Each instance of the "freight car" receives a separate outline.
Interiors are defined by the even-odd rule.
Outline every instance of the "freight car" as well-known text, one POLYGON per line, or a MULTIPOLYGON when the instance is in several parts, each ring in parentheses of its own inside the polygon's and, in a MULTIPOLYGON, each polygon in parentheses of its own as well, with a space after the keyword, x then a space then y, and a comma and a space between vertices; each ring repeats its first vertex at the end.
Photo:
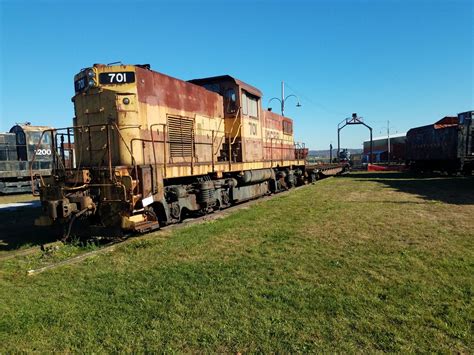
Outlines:
POLYGON ((97 65, 83 70, 75 76, 74 116, 73 127, 53 131, 75 142, 76 168, 68 169, 54 156, 53 176, 43 179, 40 193, 44 215, 36 221, 37 225, 57 223, 71 226, 74 220, 86 222, 88 233, 120 235, 124 231, 146 232, 167 224, 178 222, 187 215, 203 214, 267 194, 284 190, 317 178, 326 171, 344 168, 339 166, 307 167, 303 158, 306 151, 304 147, 295 147, 293 135, 293 120, 262 109, 262 93, 256 88, 228 75, 194 80, 187 82, 150 70, 149 65, 97 65))
POLYGON ((462 172, 471 175, 474 165, 474 128, 473 123, 474 115, 474 111, 462 112, 456 116, 447 116, 431 125, 414 128, 407 132, 407 164, 413 171, 442 171, 450 173, 462 172))
POLYGON ((45 134, 42 138, 42 142, 38 145, 41 135, 44 130, 51 130, 51 127, 39 126, 33 126, 28 123, 13 126, 8 133, 0 133, 0 193, 3 194, 28 192, 32 189, 30 175, 32 171, 34 175, 47 175, 51 174, 52 162, 51 137, 51 133, 45 134))

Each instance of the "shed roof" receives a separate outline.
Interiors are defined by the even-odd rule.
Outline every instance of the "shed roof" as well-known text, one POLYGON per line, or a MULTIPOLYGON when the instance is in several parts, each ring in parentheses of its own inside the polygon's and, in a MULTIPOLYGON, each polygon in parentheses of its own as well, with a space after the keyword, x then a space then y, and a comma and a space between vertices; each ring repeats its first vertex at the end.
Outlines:
MULTIPOLYGON (((397 133, 395 134, 390 134, 390 137, 391 139, 394 138, 406 137, 406 133, 397 133)), ((373 141, 382 140, 388 139, 388 136, 386 135, 383 136, 375 137, 374 136, 373 141)), ((370 140, 367 140, 363 142, 370 142, 370 140)))

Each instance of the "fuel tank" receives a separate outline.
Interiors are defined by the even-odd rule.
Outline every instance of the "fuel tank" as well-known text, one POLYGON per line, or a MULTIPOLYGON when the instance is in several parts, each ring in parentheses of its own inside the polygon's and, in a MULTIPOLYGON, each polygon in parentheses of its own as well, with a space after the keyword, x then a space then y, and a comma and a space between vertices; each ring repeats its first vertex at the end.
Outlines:
POLYGON ((244 172, 240 174, 238 180, 241 185, 244 185, 257 183, 276 178, 273 169, 260 169, 258 170, 249 170, 244 172))

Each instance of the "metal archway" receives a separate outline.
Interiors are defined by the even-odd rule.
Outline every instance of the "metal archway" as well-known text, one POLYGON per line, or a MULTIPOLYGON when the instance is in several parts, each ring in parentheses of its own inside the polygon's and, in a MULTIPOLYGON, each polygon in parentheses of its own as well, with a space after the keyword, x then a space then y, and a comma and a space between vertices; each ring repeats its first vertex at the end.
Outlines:
POLYGON ((338 142, 337 157, 339 160, 340 148, 340 132, 345 126, 350 125, 363 125, 369 129, 370 133, 370 150, 369 161, 371 165, 373 161, 373 146, 372 131, 372 127, 371 127, 363 122, 362 117, 358 117, 356 113, 353 113, 351 118, 347 118, 342 121, 338 124, 338 142))

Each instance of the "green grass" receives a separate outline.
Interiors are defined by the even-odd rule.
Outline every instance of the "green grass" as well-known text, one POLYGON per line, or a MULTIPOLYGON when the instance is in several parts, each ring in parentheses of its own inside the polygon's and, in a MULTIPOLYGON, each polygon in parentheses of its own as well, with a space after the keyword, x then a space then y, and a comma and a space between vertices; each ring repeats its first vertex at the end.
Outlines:
POLYGON ((11 260, 0 265, 0 352, 20 351, 103 351, 168 350, 192 352, 244 352, 371 351, 469 352, 473 349, 474 237, 474 180, 464 178, 432 178, 416 179, 400 174, 365 174, 324 180, 313 185, 239 211, 226 218, 169 232, 157 232, 118 248, 114 252, 89 259, 79 264, 60 268, 32 277, 24 276, 27 269, 45 262, 46 256, 11 260))

